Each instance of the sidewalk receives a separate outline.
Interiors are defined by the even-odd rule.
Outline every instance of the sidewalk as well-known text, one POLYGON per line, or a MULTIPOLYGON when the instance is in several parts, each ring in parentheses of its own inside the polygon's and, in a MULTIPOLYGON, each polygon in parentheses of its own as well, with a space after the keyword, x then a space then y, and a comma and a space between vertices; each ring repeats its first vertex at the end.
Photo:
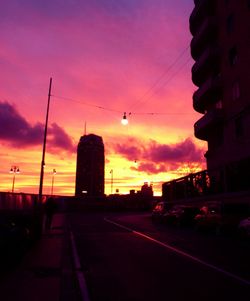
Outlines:
POLYGON ((20 301, 24 300, 29 301, 50 301, 79 300, 74 274, 71 262, 71 251, 65 223, 65 214, 55 214, 52 225, 52 229, 42 235, 42 238, 38 241, 36 245, 31 248, 25 256, 19 266, 2 280, 0 284, 0 292, 1 300, 16 301, 20 301))

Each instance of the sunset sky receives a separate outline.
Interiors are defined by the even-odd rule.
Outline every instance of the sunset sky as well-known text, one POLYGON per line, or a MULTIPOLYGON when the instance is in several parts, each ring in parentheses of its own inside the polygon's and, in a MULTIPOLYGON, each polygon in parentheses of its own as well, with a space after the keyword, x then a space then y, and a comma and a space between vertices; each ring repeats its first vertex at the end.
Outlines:
POLYGON ((162 182, 205 168, 204 152, 207 144, 196 139, 193 133, 193 123, 201 117, 192 109, 192 94, 196 88, 191 82, 191 69, 193 62, 190 55, 189 45, 191 40, 188 20, 194 5, 192 0, 22 0, 10 0, 1 2, 0 19, 0 33, 1 37, 0 60, 1 71, 0 76, 0 191, 11 191, 13 175, 8 172, 12 165, 19 166, 21 173, 16 176, 15 191, 38 193, 44 126, 50 77, 53 78, 43 193, 49 194, 51 190, 52 170, 56 168, 54 194, 73 195, 75 187, 76 149, 79 139, 84 133, 84 125, 86 121, 87 132, 102 136, 105 146, 105 194, 111 193, 110 170, 113 169, 114 184, 113 189, 119 189, 119 193, 129 193, 130 189, 139 189, 146 180, 152 182, 155 195, 160 195, 162 182), (130 123, 124 127, 120 122, 125 111, 130 123))

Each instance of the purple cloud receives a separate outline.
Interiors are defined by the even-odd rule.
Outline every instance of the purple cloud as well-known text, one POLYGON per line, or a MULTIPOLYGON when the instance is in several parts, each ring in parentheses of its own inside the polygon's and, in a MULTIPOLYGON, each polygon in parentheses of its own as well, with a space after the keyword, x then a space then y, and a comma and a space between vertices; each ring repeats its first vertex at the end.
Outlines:
POLYGON ((59 126, 55 123, 52 123, 49 129, 48 134, 48 144, 50 144, 50 145, 49 149, 53 151, 53 150, 62 149, 66 150, 70 152, 75 152, 76 150, 76 146, 73 144, 72 139, 65 131, 64 129, 59 126))
POLYGON ((141 151, 138 147, 134 146, 123 145, 121 144, 117 144, 116 147, 116 152, 123 156, 129 160, 133 161, 137 159, 137 158, 141 156, 141 151))
POLYGON ((197 147, 194 143, 191 138, 187 138, 182 142, 176 144, 170 145, 157 144, 157 142, 153 141, 150 147, 147 152, 147 154, 152 161, 157 162, 181 162, 179 161, 185 162, 189 161, 192 162, 196 162, 201 161, 203 156, 203 152, 202 150, 197 148, 197 147))
POLYGON ((181 142, 174 144, 160 144, 155 141, 151 141, 151 143, 147 146, 138 140, 129 138, 126 142, 121 143, 113 145, 114 151, 118 153, 127 159, 133 161, 137 159, 138 167, 131 167, 132 170, 135 170, 147 172, 149 174, 156 174, 161 172, 165 172, 177 169, 186 163, 191 164, 195 163, 200 164, 202 163, 204 156, 203 157, 204 150, 197 147, 191 138, 188 138, 181 142), (133 146, 128 146, 132 144, 133 142, 133 146))
POLYGON ((43 128, 42 124, 38 123, 34 126, 31 126, 17 111, 15 107, 10 104, 6 102, 0 102, 0 139, 8 142, 14 147, 27 146, 40 144, 42 142, 43 132, 43 128))
MULTIPOLYGON (((41 145, 43 141, 44 129, 44 125, 40 123, 37 123, 34 125, 29 124, 27 120, 19 114, 15 107, 7 102, 0 102, 0 140, 7 142, 11 146, 15 148, 22 147, 30 147, 34 146, 41 145)), ((72 139, 63 129, 54 122, 48 129, 48 149, 52 152, 56 149, 66 150, 70 152, 74 152, 75 148, 73 144, 72 139)))

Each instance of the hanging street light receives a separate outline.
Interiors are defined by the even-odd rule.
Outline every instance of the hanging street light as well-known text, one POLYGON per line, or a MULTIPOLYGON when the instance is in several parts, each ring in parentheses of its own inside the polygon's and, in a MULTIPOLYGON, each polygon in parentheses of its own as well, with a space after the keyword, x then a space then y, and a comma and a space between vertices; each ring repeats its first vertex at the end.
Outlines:
POLYGON ((125 111, 122 119, 121 122, 122 125, 127 125, 128 124, 128 120, 126 116, 126 112, 125 111))

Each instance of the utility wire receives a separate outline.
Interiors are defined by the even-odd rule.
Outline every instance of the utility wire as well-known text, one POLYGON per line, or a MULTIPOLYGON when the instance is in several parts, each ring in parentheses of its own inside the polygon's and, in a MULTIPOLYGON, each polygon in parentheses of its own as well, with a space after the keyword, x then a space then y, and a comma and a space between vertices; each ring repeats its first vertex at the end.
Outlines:
POLYGON ((141 104, 144 97, 151 93, 158 84, 169 72, 175 65, 183 56, 189 48, 191 46, 187 46, 179 55, 173 62, 156 80, 152 85, 140 98, 136 100, 137 103, 132 106, 131 109, 131 110, 135 107, 141 104))
POLYGON ((156 94, 165 86, 182 70, 191 60, 191 58, 187 58, 189 59, 183 64, 182 64, 178 70, 162 84, 158 87, 158 89, 154 91, 143 101, 141 101, 138 105, 140 104, 140 106, 144 105, 146 103, 156 94))
POLYGON ((71 98, 60 96, 54 95, 50 95, 53 97, 59 99, 61 99, 74 102, 84 105, 93 107, 104 110, 111 111, 119 113, 121 113, 124 111, 121 111, 105 107, 97 105, 92 104, 85 102, 81 101, 71 98))
MULTIPOLYGON (((71 98, 54 95, 50 95, 53 97, 57 99, 61 99, 78 103, 80 104, 89 106, 104 110, 109 111, 110 111, 122 114, 124 113, 124 109, 123 111, 101 106, 95 105, 85 102, 81 101, 71 98)), ((171 113, 153 112, 128 112, 128 115, 187 115, 191 113, 171 113)))
POLYGON ((157 93, 173 79, 188 63, 191 59, 192 58, 188 58, 188 60, 183 64, 179 67, 177 71, 158 87, 158 89, 154 91, 154 89, 175 65, 183 56, 189 48, 189 47, 190 46, 186 47, 174 61, 160 76, 146 92, 138 99, 136 104, 133 105, 129 111, 122 110, 124 111, 117 110, 110 108, 92 104, 87 102, 81 101, 71 98, 60 96, 54 95, 50 95, 56 98, 74 102, 88 106, 97 108, 103 110, 114 112, 122 114, 128 112, 128 115, 186 115, 191 113, 170 113, 150 112, 146 112, 142 113, 136 112, 132 112, 132 108, 146 103, 147 102, 157 93), (149 94, 149 96, 145 99, 142 98, 149 94))

